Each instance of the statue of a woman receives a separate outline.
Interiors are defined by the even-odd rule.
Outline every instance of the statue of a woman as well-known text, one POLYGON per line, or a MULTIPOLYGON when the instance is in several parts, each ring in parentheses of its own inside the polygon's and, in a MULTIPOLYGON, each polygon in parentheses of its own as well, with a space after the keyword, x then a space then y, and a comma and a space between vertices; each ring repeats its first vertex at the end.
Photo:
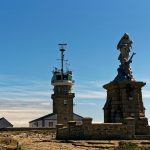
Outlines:
POLYGON ((120 56, 119 54, 118 61, 119 59, 121 64, 119 66, 118 71, 117 69, 118 73, 118 74, 114 80, 115 81, 131 80, 132 82, 134 79, 132 73, 132 71, 130 65, 132 63, 132 59, 135 54, 134 52, 130 57, 130 54, 132 46, 133 41, 130 39, 128 34, 126 32, 120 40, 117 46, 117 49, 120 50, 120 56))
POLYGON ((129 57, 129 54, 131 50, 129 49, 133 47, 132 46, 133 41, 131 40, 130 39, 128 34, 126 32, 120 40, 117 46, 117 49, 120 50, 120 54, 118 58, 119 61, 120 59, 121 64, 123 64, 128 61, 129 57))

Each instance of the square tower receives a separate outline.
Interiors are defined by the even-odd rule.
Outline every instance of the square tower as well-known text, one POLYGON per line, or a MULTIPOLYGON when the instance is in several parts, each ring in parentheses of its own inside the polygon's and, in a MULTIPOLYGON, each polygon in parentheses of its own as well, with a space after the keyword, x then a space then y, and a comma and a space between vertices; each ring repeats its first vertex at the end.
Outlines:
POLYGON ((51 96, 51 97, 53 101, 53 113, 56 114, 57 114, 57 124, 62 124, 67 125, 67 122, 73 120, 73 99, 75 96, 74 92, 73 94, 72 91, 72 86, 74 82, 72 79, 72 71, 68 70, 64 71, 64 51, 65 51, 64 46, 67 44, 58 44, 60 45, 61 59, 61 69, 59 69, 55 68, 55 69, 53 72, 53 76, 51 82, 51 83, 54 87, 53 89, 54 93, 51 96))

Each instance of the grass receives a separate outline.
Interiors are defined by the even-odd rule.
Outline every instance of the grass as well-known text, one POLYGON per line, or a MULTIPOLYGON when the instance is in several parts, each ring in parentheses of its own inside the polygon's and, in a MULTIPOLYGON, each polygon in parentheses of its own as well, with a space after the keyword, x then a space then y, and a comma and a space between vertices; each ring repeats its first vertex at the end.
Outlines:
POLYGON ((144 147, 146 146, 139 147, 138 144, 130 142, 121 141, 120 143, 119 141, 119 146, 114 150, 150 150, 150 147, 144 147))

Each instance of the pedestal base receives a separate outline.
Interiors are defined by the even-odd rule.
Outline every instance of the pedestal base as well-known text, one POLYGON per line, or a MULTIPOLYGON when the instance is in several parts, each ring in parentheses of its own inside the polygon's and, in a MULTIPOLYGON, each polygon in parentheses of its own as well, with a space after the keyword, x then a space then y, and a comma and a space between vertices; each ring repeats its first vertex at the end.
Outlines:
POLYGON ((107 100, 103 109, 104 109, 104 122, 107 123, 119 123, 124 122, 124 119, 130 117, 134 118, 135 120, 135 124, 136 126, 140 126, 142 125, 147 126, 148 124, 147 118, 145 118, 145 109, 143 105, 141 88, 146 84, 144 82, 130 81, 119 81, 117 82, 113 81, 103 86, 107 91, 107 100))

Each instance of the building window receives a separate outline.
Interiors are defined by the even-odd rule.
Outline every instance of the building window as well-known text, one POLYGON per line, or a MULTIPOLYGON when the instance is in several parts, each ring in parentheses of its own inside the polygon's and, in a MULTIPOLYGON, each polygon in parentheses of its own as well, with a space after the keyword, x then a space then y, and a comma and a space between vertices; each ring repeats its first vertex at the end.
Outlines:
POLYGON ((67 105, 67 100, 64 100, 64 105, 67 105))
POLYGON ((67 121, 67 117, 64 117, 64 120, 67 121))
POLYGON ((61 80, 61 75, 56 75, 56 80, 61 80))
POLYGON ((129 100, 133 100, 133 97, 131 96, 130 95, 129 100))
POLYGON ((37 128, 38 126, 38 122, 34 122, 34 124, 37 128))
POLYGON ((135 117, 135 114, 133 113, 130 114, 131 117, 135 117))
POLYGON ((60 87, 57 88, 58 93, 62 92, 61 91, 60 87))
POLYGON ((67 75, 63 75, 63 80, 68 80, 68 76, 67 75))
POLYGON ((67 93, 67 89, 68 90, 66 85, 65 87, 64 85, 64 92, 67 93))
POLYGON ((53 127, 53 122, 49 122, 49 127, 53 127))
POLYGON ((43 118, 42 123, 42 127, 45 127, 45 120, 43 118))

